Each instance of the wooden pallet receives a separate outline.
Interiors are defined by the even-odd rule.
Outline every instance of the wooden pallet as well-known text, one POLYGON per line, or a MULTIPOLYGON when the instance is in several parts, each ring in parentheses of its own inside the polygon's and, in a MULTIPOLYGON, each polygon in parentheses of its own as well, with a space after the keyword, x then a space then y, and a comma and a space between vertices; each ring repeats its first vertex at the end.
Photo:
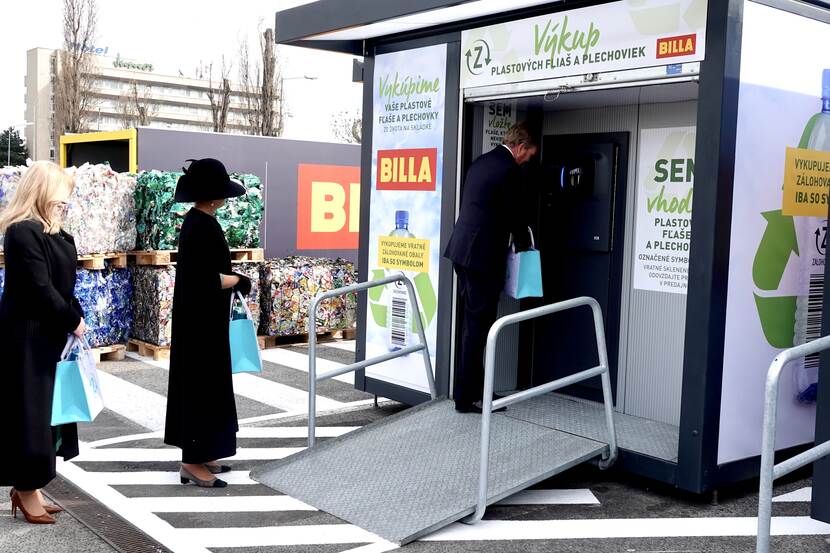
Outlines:
MULTIPOLYGON (((292 345, 309 343, 309 334, 298 334, 300 335, 276 336, 258 336, 258 340, 260 349, 268 349, 280 347, 287 347, 292 345)), ((317 342, 320 343, 333 341, 337 339, 335 332, 317 333, 317 342)))
POLYGON ((134 251, 127 254, 130 260, 132 261, 137 265, 147 265, 151 266, 156 265, 160 266, 164 265, 168 265, 176 263, 178 250, 149 250, 147 251, 134 251))
POLYGON ((90 270, 101 270, 105 268, 108 261, 113 268, 127 268, 127 253, 108 253, 106 254, 97 254, 82 256, 78 256, 78 263, 79 267, 90 270))
MULTIPOLYGON (((147 251, 134 251, 127 254, 137 265, 161 266, 175 264, 177 261, 178 250, 149 250, 147 251)), ((243 263, 264 261, 264 250, 260 248, 253 248, 249 249, 231 249, 231 256, 232 263, 243 263)))
POLYGON ((264 250, 260 248, 251 248, 247 249, 231 249, 231 257, 232 263, 260 262, 265 260, 264 250))
POLYGON ((127 351, 136 352, 143 357, 152 357, 154 361, 169 360, 170 358, 170 346, 161 346, 133 339, 130 339, 126 347, 127 351))
POLYGON ((114 344, 116 345, 104 346, 92 349, 92 352, 95 357, 96 365, 104 361, 120 361, 125 360, 127 348, 124 344, 114 344))
MULTIPOLYGON (((93 254, 78 257, 78 267, 89 270, 103 270, 107 265, 107 261, 114 268, 127 268, 127 259, 129 254, 125 253, 106 253, 104 254, 93 254)), ((5 267, 4 257, 4 253, 0 251, 0 268, 5 267)))

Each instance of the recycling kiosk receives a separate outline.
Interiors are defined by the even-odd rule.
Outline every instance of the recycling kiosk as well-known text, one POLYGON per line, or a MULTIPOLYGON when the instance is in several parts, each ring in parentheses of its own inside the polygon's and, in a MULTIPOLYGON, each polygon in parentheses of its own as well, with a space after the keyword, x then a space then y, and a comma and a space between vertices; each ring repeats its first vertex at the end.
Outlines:
MULTIPOLYGON (((818 337, 821 328, 830 148, 830 59, 826 54, 830 9, 822 2, 787 0, 519 1, 501 4, 482 0, 368 0, 360 2, 321 0, 276 14, 276 35, 281 43, 336 51, 364 57, 355 67, 355 78, 364 82, 360 252, 360 280, 367 281, 402 270, 413 279, 421 305, 417 314, 394 284, 368 292, 359 305, 358 357, 371 357, 400 348, 417 339, 411 320, 420 315, 426 326, 439 392, 451 396, 460 320, 453 267, 442 255, 457 216, 466 170, 479 155, 497 146, 512 123, 527 120, 540 145, 539 155, 525 167, 521 196, 542 257, 545 298, 500 304, 502 314, 579 296, 595 297, 603 308, 616 408, 622 420, 645 431, 643 443, 621 443, 620 465, 626 470, 699 493, 758 475, 764 383, 768 365, 780 350, 818 337)), ((517 391, 596 365, 589 314, 576 311, 514 326, 499 342, 496 389, 517 391)), ((790 368, 782 384, 776 448, 783 457, 814 441, 817 357, 790 368)), ((359 389, 412 404, 426 400, 426 383, 417 354, 368 369, 356 380, 359 389)), ((575 401, 595 401, 600 393, 592 383, 563 391, 575 401)))

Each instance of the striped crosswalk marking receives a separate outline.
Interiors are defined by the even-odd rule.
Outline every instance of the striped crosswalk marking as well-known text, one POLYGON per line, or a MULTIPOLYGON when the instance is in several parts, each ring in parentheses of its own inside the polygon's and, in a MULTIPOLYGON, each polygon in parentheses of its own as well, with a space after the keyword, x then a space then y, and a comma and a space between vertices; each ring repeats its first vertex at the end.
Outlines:
POLYGON ((794 491, 774 497, 772 501, 775 503, 802 502, 810 502, 812 499, 812 487, 804 487, 794 491))
POLYGON ((150 512, 159 513, 189 512, 194 513, 235 512, 296 511, 315 511, 315 508, 288 496, 272 496, 238 496, 222 497, 218 496, 198 497, 147 497, 133 498, 129 500, 135 505, 150 512))
MULTIPOLYGON (((177 466, 182 452, 177 448, 163 446, 164 389, 157 386, 153 392, 129 380, 136 371, 107 373, 105 364, 101 372, 108 410, 148 430, 132 427, 124 435, 107 437, 82 444, 81 455, 71 462, 58 462, 58 473, 176 553, 208 553, 215 548, 329 546, 340 553, 385 553, 398 547, 353 525, 332 523, 331 516, 289 496, 275 494, 252 479, 246 461, 275 460, 302 451, 307 430, 302 420, 307 411, 307 392, 260 375, 236 375, 234 383, 236 396, 263 404, 256 416, 240 419, 239 439, 245 440, 230 464, 242 469, 220 475, 230 486, 218 492, 181 485, 177 466), (282 411, 269 414, 267 408, 282 411)), ((598 519, 594 515, 585 520, 485 520, 476 525, 455 524, 422 539, 428 542, 460 542, 449 548, 466 550, 462 542, 495 542, 515 540, 622 539, 631 538, 703 536, 722 537, 755 535, 755 517, 612 519, 598 519)), ((545 513, 554 518, 562 510, 545 506, 569 505, 576 509, 592 509, 601 503, 589 489, 538 489, 522 491, 504 500, 490 513, 545 513)), ((773 517, 773 535, 830 535, 830 527, 803 516, 773 517)), ((288 369, 307 372, 308 359, 299 348, 266 350, 263 358, 284 368, 269 374, 289 374, 288 369)), ((322 396, 318 396, 318 415, 364 410, 373 399, 345 403, 322 396)), ((331 439, 358 430, 359 426, 317 426, 317 437, 331 439)), ((804 488, 774 498, 777 503, 809 502, 812 489, 804 488)), ((354 352, 354 342, 334 342, 323 346, 354 352)), ((318 370, 323 371, 343 366, 335 361, 318 359, 318 370)), ((167 370, 168 363, 138 358, 141 362, 167 370)), ((353 375, 344 375, 338 380, 351 383, 353 375)))
POLYGON ((100 384, 105 404, 112 411, 150 430, 159 430, 164 429, 166 409, 166 398, 156 393, 101 370, 98 371, 100 384))
MULTIPOLYGON (((276 348, 263 351, 262 356, 263 360, 308 373, 308 356, 300 353, 284 349, 276 348)), ((343 364, 324 359, 317 358, 316 369, 319 374, 331 370, 343 367, 343 364)), ((334 378, 337 380, 352 385, 354 384, 354 373, 348 373, 334 378)))
MULTIPOLYGON (((171 485, 180 484, 180 477, 178 472, 168 471, 129 471, 127 472, 96 472, 95 477, 105 484, 112 486, 126 486, 171 485)), ((258 483, 251 479, 249 471, 234 471, 220 475, 222 479, 230 485, 254 485, 258 483)))
MULTIPOLYGON (((181 449, 172 448, 125 448, 85 449, 72 461, 79 462, 128 462, 167 461, 181 461, 181 449)), ((228 460, 278 460, 303 450, 303 448, 291 447, 284 448, 238 448, 235 456, 228 458, 228 460)))
POLYGON ((600 505, 599 501, 589 489, 563 489, 561 490, 524 490, 499 502, 498 505, 544 505, 548 504, 569 505, 600 505))

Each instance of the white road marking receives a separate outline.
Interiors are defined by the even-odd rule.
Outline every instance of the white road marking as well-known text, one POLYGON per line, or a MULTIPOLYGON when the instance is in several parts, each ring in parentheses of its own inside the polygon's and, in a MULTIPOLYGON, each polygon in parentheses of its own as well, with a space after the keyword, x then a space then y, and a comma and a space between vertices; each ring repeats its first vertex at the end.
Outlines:
POLYGON ((144 357, 140 356, 137 352, 127 352, 126 356, 130 358, 161 369, 169 370, 169 360, 161 360, 157 361, 149 357, 144 357))
POLYGON ((497 503, 497 505, 600 505, 599 501, 589 489, 562 489, 558 490, 525 490, 517 493, 497 503))
MULTIPOLYGON (((238 420, 239 425, 252 424, 277 420, 297 418, 305 418, 308 412, 307 408, 291 412, 280 413, 258 416, 238 420)), ((367 399, 342 404, 342 407, 332 410, 318 410, 317 415, 318 418, 329 414, 341 414, 361 408, 374 403, 374 399, 367 399)), ((390 399, 380 403, 392 403, 390 399)))
POLYGON ((88 442, 86 445, 91 448, 100 447, 133 441, 137 441, 162 438, 164 433, 161 431, 152 432, 120 436, 88 442))
MULTIPOLYGON (((456 523, 422 539, 422 541, 469 541, 534 540, 634 538, 755 536, 757 532, 757 519, 753 517, 724 517, 716 518, 597 519, 529 521, 502 521, 486 520, 473 525, 456 523)), ((830 524, 819 522, 807 517, 772 517, 772 535, 830 535, 830 524)))
MULTIPOLYGON (((234 393, 239 395, 279 409, 283 411, 298 411, 308 407, 308 392, 299 389, 250 374, 243 373, 233 375, 234 393)), ((342 408, 344 403, 323 397, 318 394, 317 403, 320 409, 331 410, 342 408)))
POLYGON ((150 512, 137 508, 128 499, 99 480, 94 473, 88 473, 71 463, 58 460, 56 469, 59 474, 83 490, 102 504, 148 535, 176 553, 210 553, 205 547, 185 536, 178 535, 176 530, 169 524, 150 512))
POLYGON ((342 553, 385 553, 401 547, 396 544, 382 540, 381 542, 370 544, 341 552, 342 553))
MULTIPOLYGON (((296 438, 307 438, 307 426, 293 426, 291 427, 242 427, 237 434, 237 438, 279 438, 283 439, 296 438)), ((354 431, 361 427, 331 427, 323 426, 316 428, 315 436, 320 437, 338 437, 354 431)))
MULTIPOLYGON (((81 452, 79 456, 75 458, 73 462, 160 462, 181 460, 181 449, 172 448, 124 448, 88 449, 81 452)), ((281 459, 301 451, 306 448, 238 448, 235 456, 225 459, 230 461, 235 460, 272 460, 281 459)))
MULTIPOLYGON (((280 348, 262 350, 262 359, 274 363, 297 370, 308 372, 309 355, 280 348)), ((318 357, 316 366, 317 374, 339 368, 343 368, 344 364, 324 359, 318 357)), ((352 385, 354 384, 354 373, 348 373, 334 378, 337 380, 352 385)))
POLYGON ((215 496, 193 497, 146 497, 132 498, 131 502, 143 509, 156 513, 172 513, 179 512, 202 513, 231 512, 262 512, 285 511, 316 511, 317 509, 291 497, 284 496, 215 496))
MULTIPOLYGON (((180 485, 180 478, 178 472, 156 471, 129 471, 125 472, 94 472, 95 478, 108 485, 114 486, 117 485, 123 486, 136 485, 180 485)), ((250 471, 232 471, 217 476, 231 485, 254 485, 259 483, 250 478, 250 471)))
POLYGON ((772 499, 773 503, 780 502, 811 502, 812 498, 812 487, 804 487, 789 493, 783 494, 772 499))
POLYGON ((166 397, 101 370, 98 373, 105 406, 108 409, 147 429, 155 431, 163 429, 165 424, 166 408, 166 397))
POLYGON ((345 340, 341 341, 327 342, 319 345, 329 347, 330 347, 347 351, 356 352, 356 340, 345 340))
MULTIPOLYGON (((307 426, 298 427, 241 427, 237 434, 237 438, 307 438, 307 426)), ((128 442, 150 440, 163 438, 163 431, 157 431, 109 438, 87 443, 86 447, 95 448, 128 442)), ((361 427, 317 427, 316 432, 316 437, 337 437, 356 430, 361 427)))
POLYGON ((326 525, 288 526, 249 528, 188 528, 176 530, 178 537, 204 547, 253 547, 367 543, 384 541, 376 535, 352 525, 344 524, 326 525))
MULTIPOLYGON (((248 373, 233 374, 234 392, 235 394, 284 411, 299 411, 307 408, 308 400, 308 393, 302 390, 248 373)), ((317 404, 320 409, 331 410, 342 408, 344 403, 329 399, 318 395, 317 404)), ((142 362, 169 371, 169 361, 155 361, 149 358, 138 356, 134 351, 127 355, 142 362)), ((162 419, 164 413, 162 409, 162 419)))

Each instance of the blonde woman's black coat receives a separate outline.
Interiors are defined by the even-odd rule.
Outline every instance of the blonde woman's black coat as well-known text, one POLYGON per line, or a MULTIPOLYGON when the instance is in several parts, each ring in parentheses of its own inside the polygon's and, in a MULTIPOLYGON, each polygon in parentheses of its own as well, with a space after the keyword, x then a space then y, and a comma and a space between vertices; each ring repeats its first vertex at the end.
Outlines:
POLYGON ((0 400, 0 420, 4 426, 2 452, 0 456, 0 485, 9 485, 24 491, 42 488, 54 478, 56 453, 67 460, 78 455, 77 427, 74 423, 56 428, 50 427, 52 398, 56 366, 69 334, 77 328, 83 312, 74 294, 77 262, 77 254, 73 238, 63 231, 57 234, 46 234, 40 222, 24 221, 10 226, 4 237, 5 263, 5 287, 0 303, 0 377, 2 381, 2 396, 0 400))
POLYGON ((229 338, 229 307, 231 291, 221 289, 220 274, 231 274, 230 252, 221 227, 215 218, 193 207, 186 216, 180 234, 172 318, 172 337, 165 435, 165 443, 182 448, 182 462, 195 464, 233 456, 236 452, 237 418, 232 378, 229 338))

